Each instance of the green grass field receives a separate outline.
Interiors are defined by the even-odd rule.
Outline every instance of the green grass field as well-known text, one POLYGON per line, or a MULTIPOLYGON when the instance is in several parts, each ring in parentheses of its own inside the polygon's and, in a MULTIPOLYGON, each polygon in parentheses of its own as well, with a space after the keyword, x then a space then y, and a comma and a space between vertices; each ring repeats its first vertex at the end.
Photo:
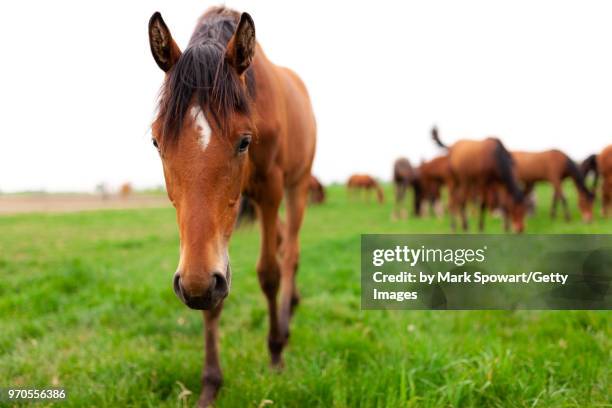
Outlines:
MULTIPOLYGON (((609 312, 540 312, 360 311, 359 247, 361 233, 449 233, 449 220, 425 218, 392 223, 390 199, 383 207, 372 203, 347 203, 344 188, 332 187, 326 205, 309 208, 302 234, 302 252, 298 279, 303 299, 292 324, 292 338, 285 354, 286 369, 281 373, 269 370, 266 344, 267 310, 255 273, 259 236, 256 225, 237 230, 232 241, 233 286, 222 317, 221 359, 226 379, 217 403, 221 407, 316 407, 596 407, 611 406, 612 318, 609 312)), ((185 307, 173 294, 171 281, 178 259, 178 240, 174 209, 157 209, 89 212, 57 215, 34 214, 0 217, 0 386, 66 387, 70 398, 58 407, 193 406, 199 393, 203 354, 202 315, 185 307)), ((571 185, 566 188, 574 214, 572 222, 549 220, 550 189, 538 189, 538 214, 527 223, 527 233, 612 233, 612 221, 601 220, 598 210, 591 226, 580 223, 571 185)), ((487 232, 501 232, 501 221, 488 217, 487 232)))

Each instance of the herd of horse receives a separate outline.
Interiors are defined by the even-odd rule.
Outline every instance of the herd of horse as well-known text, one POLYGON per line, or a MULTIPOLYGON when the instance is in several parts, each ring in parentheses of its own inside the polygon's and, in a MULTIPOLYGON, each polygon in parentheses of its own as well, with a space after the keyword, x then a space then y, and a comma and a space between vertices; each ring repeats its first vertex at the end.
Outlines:
MULTIPOLYGON (((269 321, 268 346, 272 367, 283 367, 282 353, 289 339, 289 322, 300 299, 295 280, 299 261, 299 233, 308 201, 315 203, 325 201, 324 187, 310 175, 316 144, 316 124, 306 86, 292 70, 271 63, 256 40, 254 23, 250 15, 221 6, 208 9, 200 18, 186 48, 181 50, 158 11, 150 18, 148 28, 150 48, 155 62, 164 74, 157 115, 151 127, 153 144, 161 159, 168 196, 176 210, 180 242, 179 262, 172 279, 175 295, 189 308, 202 310, 205 324, 205 356, 199 407, 212 405, 223 382, 219 356, 219 318, 231 285, 231 267, 228 247, 240 208, 249 203, 260 222, 261 235, 259 259, 256 268, 260 286, 267 301, 269 321), (279 211, 283 197, 285 201, 285 221, 281 222, 279 211)), ((536 157, 525 154, 511 155, 499 140, 491 138, 483 141, 460 141, 450 146, 445 146, 434 132, 434 138, 448 153, 413 170, 407 159, 396 162, 396 199, 401 200, 411 185, 418 193, 415 210, 424 198, 434 205, 439 200, 442 186, 449 188, 451 212, 460 214, 466 228, 465 205, 469 197, 480 197, 483 209, 497 205, 505 210, 517 230, 521 230, 525 204, 525 189, 539 180, 550 180, 555 186, 555 200, 567 207, 559 182, 568 175, 574 178, 584 204, 585 217, 589 217, 594 195, 584 184, 583 173, 594 171, 604 177, 604 209, 609 207, 612 190, 612 146, 584 165, 581 174, 561 152, 552 152, 536 157), (523 173, 518 167, 522 162, 526 167, 523 173), (519 177, 526 177, 523 188, 519 177)), ((349 190, 365 189, 376 192, 379 202, 384 200, 382 189, 374 179, 366 175, 357 175, 349 181, 349 190)))
MULTIPOLYGON (((468 230, 467 204, 474 203, 479 209, 479 230, 483 231, 487 211, 497 211, 503 215, 505 231, 511 229, 515 232, 522 232, 525 227, 525 215, 534 208, 533 190, 536 183, 548 183, 552 186, 553 194, 550 212, 551 218, 556 218, 559 204, 563 207, 565 219, 570 221, 570 211, 562 186, 564 180, 570 177, 577 191, 577 204, 584 222, 591 222, 599 177, 603 178, 601 190, 603 217, 607 216, 612 209, 612 145, 605 147, 600 153, 591 155, 579 165, 563 152, 556 149, 538 152, 508 151, 500 139, 491 137, 481 140, 460 140, 449 146, 440 139, 437 128, 432 128, 432 139, 445 153, 414 168, 406 158, 396 159, 393 168, 393 181, 395 192, 394 218, 405 218, 407 214, 404 203, 407 190, 412 189, 414 198, 413 211, 416 217, 424 212, 423 203, 429 204, 429 212, 439 214, 444 211, 441 201, 443 188, 447 189, 448 201, 447 207, 451 215, 451 228, 456 229, 456 219, 460 218, 463 230, 468 230), (593 173, 593 186, 587 186, 588 176, 593 173)), ((359 188, 366 190, 381 188, 372 176, 360 174, 350 177, 347 186, 350 191, 359 188)))

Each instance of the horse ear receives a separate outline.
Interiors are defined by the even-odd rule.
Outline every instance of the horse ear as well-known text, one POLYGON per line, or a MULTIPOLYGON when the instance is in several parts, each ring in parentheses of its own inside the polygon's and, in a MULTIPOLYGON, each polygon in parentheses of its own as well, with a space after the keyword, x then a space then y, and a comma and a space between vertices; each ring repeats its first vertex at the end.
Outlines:
POLYGON ((150 19, 148 29, 151 52, 157 64, 164 72, 168 72, 177 61, 181 55, 181 51, 173 39, 169 30, 159 12, 155 12, 150 19))
POLYGON ((239 75, 242 75, 252 62, 254 56, 256 44, 254 23, 250 15, 246 12, 242 14, 236 30, 228 43, 226 53, 226 58, 230 65, 236 70, 239 75))

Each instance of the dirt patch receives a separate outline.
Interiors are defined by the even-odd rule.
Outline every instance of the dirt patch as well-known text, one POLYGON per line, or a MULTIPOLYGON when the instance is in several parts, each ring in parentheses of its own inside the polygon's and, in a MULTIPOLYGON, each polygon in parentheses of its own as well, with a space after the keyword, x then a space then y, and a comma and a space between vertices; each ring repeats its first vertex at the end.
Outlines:
POLYGON ((128 197, 123 197, 111 196, 103 199, 100 195, 86 194, 30 194, 26 195, 0 195, 0 215, 7 214, 44 212, 45 213, 56 213, 113 209, 146 208, 168 207, 172 204, 165 195, 157 195, 135 194, 128 197))

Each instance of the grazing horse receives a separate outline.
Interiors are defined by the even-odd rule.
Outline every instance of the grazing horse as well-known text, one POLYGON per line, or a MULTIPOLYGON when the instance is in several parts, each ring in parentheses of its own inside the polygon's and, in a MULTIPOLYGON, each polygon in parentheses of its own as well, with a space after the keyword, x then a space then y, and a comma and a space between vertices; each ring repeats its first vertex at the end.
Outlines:
POLYGON ((290 316, 299 299, 295 281, 299 253, 298 236, 305 210, 312 163, 315 152, 316 129, 314 115, 306 88, 294 71, 270 63, 256 39, 254 23, 250 16, 224 7, 212 7, 198 21, 187 48, 181 52, 159 12, 154 14, 149 21, 150 46, 155 62, 166 73, 160 95, 158 115, 152 126, 153 143, 160 153, 169 198, 176 209, 180 241, 180 258, 173 280, 174 291, 180 300, 190 308, 204 310, 206 352, 200 406, 212 405, 222 382, 218 345, 218 323, 224 299, 229 294, 231 275, 228 248, 243 191, 256 202, 262 237, 259 261, 256 268, 260 285, 267 299, 269 314, 268 346, 273 367, 282 367, 282 351, 288 341, 290 316), (286 228, 283 232, 282 248, 278 248, 279 207, 284 193, 286 200, 286 228))
POLYGON ((604 217, 608 217, 609 211, 612 211, 612 145, 607 145, 597 157, 597 166, 598 172, 603 176, 602 191, 602 213, 604 217))
POLYGON ((393 179, 395 190, 395 203, 393 211, 393 218, 407 218, 406 209, 402 206, 407 191, 411 186, 414 191, 414 206, 413 210, 416 217, 420 216, 421 192, 421 188, 417 171, 412 167, 408 159, 404 158, 399 158, 394 162, 393 171, 393 179))
POLYGON ((125 182, 127 183, 122 184, 119 191, 119 194, 121 198, 125 199, 129 198, 132 194, 133 193, 133 189, 132 185, 129 182, 125 182))
POLYGON ((349 195, 356 195, 359 190, 365 190, 366 194, 366 199, 369 199, 369 194, 371 190, 375 190, 377 195, 377 200, 381 205, 384 201, 384 194, 382 189, 379 184, 374 178, 369 175, 365 174, 353 174, 348 180, 347 184, 349 195))
POLYGON ((320 204, 324 203, 326 195, 324 187, 316 177, 311 176, 309 183, 309 202, 313 204, 320 204))
POLYGON ((433 215, 434 212, 441 216, 444 210, 441 205, 441 189, 445 184, 448 188, 450 192, 453 188, 453 182, 448 155, 443 155, 422 163, 418 168, 419 180, 422 192, 422 198, 429 202, 430 215, 433 215))
POLYGON ((480 197, 480 212, 479 229, 483 231, 486 210, 489 204, 491 188, 500 188, 505 195, 502 199, 506 210, 511 221, 514 232, 520 232, 524 231, 525 206, 524 194, 519 186, 511 156, 499 139, 491 137, 481 140, 461 140, 450 146, 445 145, 440 139, 436 127, 432 128, 432 139, 441 147, 447 149, 451 173, 456 185, 451 194, 450 206, 452 215, 451 221, 453 229, 455 228, 455 214, 459 212, 464 230, 468 230, 468 224, 465 208, 471 192, 474 188, 480 197))
POLYGON ((563 180, 569 177, 573 180, 579 196, 578 205, 584 221, 589 223, 592 219, 592 210, 594 199, 594 194, 586 187, 583 175, 578 167, 571 158, 559 150, 554 149, 540 152, 527 152, 517 151, 511 152, 516 167, 518 179, 524 184, 526 194, 532 193, 535 183, 546 181, 552 184, 554 191, 553 199, 551 209, 551 217, 556 218, 558 201, 562 202, 566 220, 571 220, 566 198, 562 189, 562 184, 563 180))

